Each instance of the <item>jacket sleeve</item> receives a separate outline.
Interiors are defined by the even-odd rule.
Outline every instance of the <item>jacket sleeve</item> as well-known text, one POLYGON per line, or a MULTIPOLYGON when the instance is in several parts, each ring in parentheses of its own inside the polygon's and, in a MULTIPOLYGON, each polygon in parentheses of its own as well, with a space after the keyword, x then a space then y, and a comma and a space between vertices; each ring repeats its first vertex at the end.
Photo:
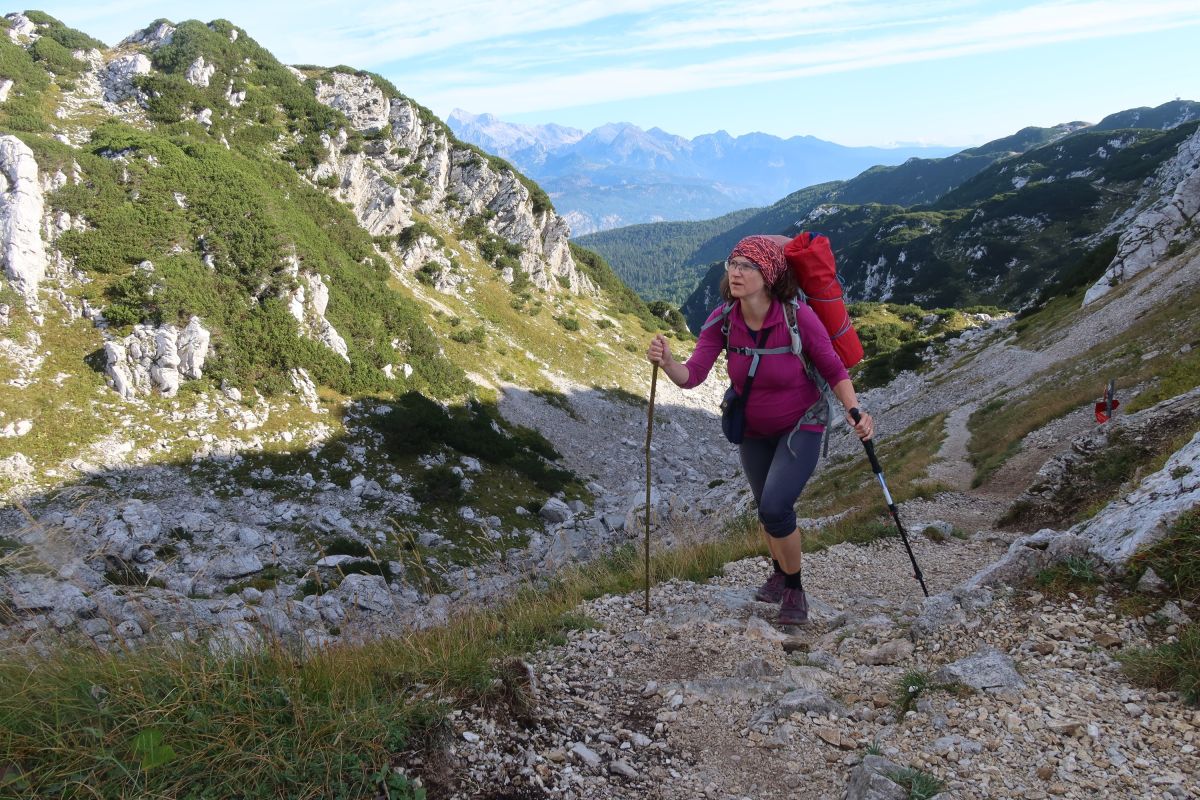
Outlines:
MULTIPOLYGON (((695 349, 684 365, 688 369, 689 375, 688 380, 680 386, 685 389, 693 388, 703 382, 707 377, 720 352, 725 349, 725 338, 721 331, 721 325, 715 324, 702 331, 698 339, 695 349)), ((708 321, 719 316, 722 307, 718 307, 709 315, 708 321)))
POLYGON ((811 308, 806 303, 800 302, 797 308, 797 323, 802 339, 804 353, 831 387, 844 380, 848 379, 849 375, 844 365, 834 349, 829 335, 825 328, 811 308))

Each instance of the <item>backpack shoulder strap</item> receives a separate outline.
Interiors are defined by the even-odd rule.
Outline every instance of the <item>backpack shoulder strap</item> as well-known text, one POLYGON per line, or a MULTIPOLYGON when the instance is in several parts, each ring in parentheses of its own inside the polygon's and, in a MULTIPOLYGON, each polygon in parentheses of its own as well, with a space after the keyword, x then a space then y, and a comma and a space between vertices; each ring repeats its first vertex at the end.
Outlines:
POLYGON ((734 302, 728 302, 721 307, 720 314, 707 320, 700 328, 700 333, 718 323, 722 324, 722 332, 727 340, 730 326, 729 318, 734 305, 734 302))
POLYGON ((791 352, 797 356, 803 358, 803 344, 799 330, 797 321, 798 303, 797 299, 793 299, 783 304, 783 311, 789 330, 791 341, 791 352))

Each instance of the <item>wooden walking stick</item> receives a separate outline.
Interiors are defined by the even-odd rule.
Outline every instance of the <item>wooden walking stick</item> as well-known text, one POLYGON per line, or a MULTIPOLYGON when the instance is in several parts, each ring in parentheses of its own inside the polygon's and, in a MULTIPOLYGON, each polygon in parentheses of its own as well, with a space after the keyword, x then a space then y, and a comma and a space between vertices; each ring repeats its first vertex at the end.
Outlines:
POLYGON ((646 478, 645 529, 644 555, 645 577, 644 612, 647 616, 650 612, 650 547, 651 483, 651 446, 654 406, 657 377, 659 369, 659 364, 653 364, 652 377, 648 408, 648 419, 645 448, 646 478))

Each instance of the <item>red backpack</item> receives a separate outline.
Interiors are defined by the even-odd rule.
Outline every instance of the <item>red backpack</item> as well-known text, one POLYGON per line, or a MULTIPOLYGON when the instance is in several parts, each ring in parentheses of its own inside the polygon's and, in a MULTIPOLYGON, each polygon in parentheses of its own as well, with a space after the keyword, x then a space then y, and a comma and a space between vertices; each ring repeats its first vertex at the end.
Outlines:
POLYGON ((845 306, 843 289, 837 275, 835 260, 828 237, 805 231, 793 238, 783 249, 786 260, 795 277, 804 301, 812 308, 829 334, 834 348, 847 369, 862 361, 864 351, 845 306))

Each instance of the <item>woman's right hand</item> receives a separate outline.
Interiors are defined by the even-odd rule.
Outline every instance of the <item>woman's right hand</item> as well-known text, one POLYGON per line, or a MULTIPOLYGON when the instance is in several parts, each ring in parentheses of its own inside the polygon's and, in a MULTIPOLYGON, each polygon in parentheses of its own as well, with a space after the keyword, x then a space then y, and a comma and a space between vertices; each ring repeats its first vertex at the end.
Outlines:
POLYGON ((653 337, 649 345, 647 352, 647 357, 650 362, 664 368, 673 361, 666 338, 663 335, 659 334, 653 337))

